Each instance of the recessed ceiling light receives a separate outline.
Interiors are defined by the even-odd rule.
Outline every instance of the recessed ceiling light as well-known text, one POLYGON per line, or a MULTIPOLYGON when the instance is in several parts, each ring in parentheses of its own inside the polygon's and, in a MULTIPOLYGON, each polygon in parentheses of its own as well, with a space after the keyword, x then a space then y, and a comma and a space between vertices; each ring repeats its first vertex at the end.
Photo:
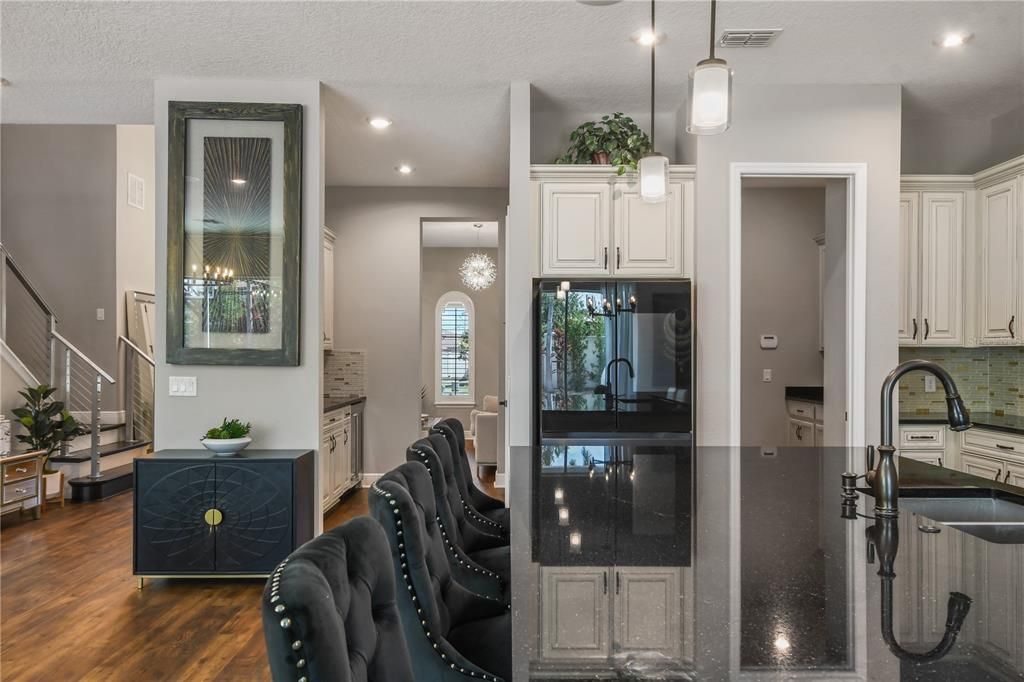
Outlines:
POLYGON ((935 41, 935 45, 945 48, 949 48, 960 47, 970 40, 974 36, 972 34, 957 32, 950 32, 943 35, 940 39, 935 41))
POLYGON ((648 28, 634 32, 631 36, 631 40, 641 46, 647 47, 664 42, 666 35, 663 33, 654 33, 648 28))
POLYGON ((374 128, 379 130, 383 130, 388 128, 394 123, 391 119, 384 117, 373 117, 368 120, 369 125, 374 128))
POLYGON ((401 164, 396 166, 395 170, 399 173, 404 175, 408 175, 412 173, 414 169, 411 165, 407 164, 401 164))
POLYGON ((232 177, 231 182, 237 185, 242 185, 246 184, 246 180, 242 178, 233 178, 232 177))

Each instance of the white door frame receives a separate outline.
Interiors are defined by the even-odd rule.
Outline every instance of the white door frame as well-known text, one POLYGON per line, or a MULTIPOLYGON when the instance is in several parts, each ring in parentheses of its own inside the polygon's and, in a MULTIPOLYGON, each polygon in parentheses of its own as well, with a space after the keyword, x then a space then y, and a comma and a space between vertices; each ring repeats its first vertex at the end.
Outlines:
MULTIPOLYGON (((866 446, 865 394, 866 333, 867 165, 862 163, 777 163, 736 162, 730 164, 729 207, 729 338, 730 359, 729 404, 731 457, 729 514, 730 626, 730 674, 741 679, 758 680, 758 674, 740 673, 740 597, 741 583, 740 472, 741 416, 742 266, 742 181, 744 177, 842 179, 846 181, 846 404, 847 408, 846 445, 849 449, 847 471, 856 471, 864 463, 855 461, 853 448, 866 446)), ((853 614, 852 632, 854 639, 854 674, 833 674, 834 679, 861 679, 865 664, 866 620, 864 608, 853 614)), ((848 589, 862 594, 867 580, 864 564, 854 558, 863 556, 864 537, 850 532, 847 539, 850 560, 848 589)))
POLYGON ((848 417, 846 427, 846 444, 849 448, 866 446, 865 406, 866 386, 866 300, 867 192, 867 165, 863 163, 779 163, 735 162, 730 165, 729 224, 729 320, 730 370, 729 391, 730 445, 741 444, 741 427, 742 287, 742 178, 832 178, 845 180, 847 184, 846 241, 846 327, 847 332, 846 357, 846 402, 848 417))

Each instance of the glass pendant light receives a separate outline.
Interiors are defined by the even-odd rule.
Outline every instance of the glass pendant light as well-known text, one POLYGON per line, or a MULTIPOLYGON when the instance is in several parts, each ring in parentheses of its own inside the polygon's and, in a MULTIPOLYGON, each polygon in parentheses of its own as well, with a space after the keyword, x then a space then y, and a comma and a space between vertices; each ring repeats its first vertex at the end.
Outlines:
MULTIPOLYGON (((651 149, 650 153, 642 157, 638 163, 639 179, 639 195, 642 200, 649 203, 659 203, 664 201, 667 195, 668 185, 669 161, 667 157, 656 152, 654 144, 655 138, 655 59, 656 39, 651 45, 651 86, 650 129, 651 149)), ((651 0, 651 35, 657 36, 655 21, 655 1, 651 0)))
POLYGON ((716 58, 715 53, 716 34, 715 30, 716 8, 716 0, 711 0, 710 43, 709 58, 700 61, 689 74, 687 132, 700 135, 711 135, 725 132, 731 125, 731 106, 732 72, 725 60, 716 58))

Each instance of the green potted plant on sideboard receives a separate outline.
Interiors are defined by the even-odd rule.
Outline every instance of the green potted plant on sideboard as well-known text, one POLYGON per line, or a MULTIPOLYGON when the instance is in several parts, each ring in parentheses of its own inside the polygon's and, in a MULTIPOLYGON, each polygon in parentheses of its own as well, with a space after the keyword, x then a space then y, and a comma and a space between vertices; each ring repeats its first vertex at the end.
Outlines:
POLYGON ((230 419, 224 418, 221 425, 209 429, 200 441, 203 446, 220 456, 230 456, 236 454, 251 443, 252 439, 249 435, 251 431, 251 426, 249 422, 244 423, 237 419, 230 419))
POLYGON ((602 116, 600 120, 582 123, 570 135, 570 145, 564 154, 554 162, 558 164, 609 164, 617 166, 617 172, 620 176, 628 170, 636 170, 638 160, 652 149, 649 135, 641 129, 632 118, 620 112, 602 116))
POLYGON ((60 472, 50 467, 49 458, 65 443, 86 432, 85 428, 68 412, 63 401, 53 400, 52 397, 57 388, 43 384, 35 387, 28 387, 18 393, 26 400, 25 406, 13 409, 12 413, 27 433, 18 434, 16 439, 33 451, 42 451, 44 455, 43 470, 44 496, 48 497, 58 492, 57 488, 60 484, 60 472))

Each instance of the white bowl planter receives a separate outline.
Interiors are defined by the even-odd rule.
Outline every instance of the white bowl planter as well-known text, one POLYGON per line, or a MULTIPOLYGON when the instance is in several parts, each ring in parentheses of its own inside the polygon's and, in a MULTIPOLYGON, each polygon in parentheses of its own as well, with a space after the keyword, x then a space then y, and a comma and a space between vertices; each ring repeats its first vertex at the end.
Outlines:
POLYGON ((204 438, 200 440, 202 445, 219 456, 230 456, 236 454, 249 445, 252 441, 252 437, 246 437, 231 439, 220 439, 204 438))

